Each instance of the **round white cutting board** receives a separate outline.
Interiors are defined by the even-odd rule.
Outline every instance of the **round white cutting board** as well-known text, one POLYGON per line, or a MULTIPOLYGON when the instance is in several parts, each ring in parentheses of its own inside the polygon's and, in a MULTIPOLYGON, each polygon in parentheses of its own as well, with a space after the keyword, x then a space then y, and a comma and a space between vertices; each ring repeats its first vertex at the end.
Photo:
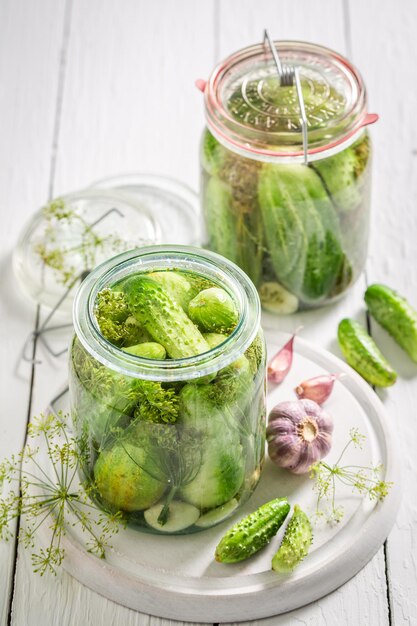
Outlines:
MULTIPOLYGON (((400 463, 395 434, 383 406, 371 387, 343 362, 331 354, 297 337, 292 368, 284 382, 268 390, 268 411, 278 402, 295 398, 294 387, 303 380, 319 374, 345 372, 346 376, 336 382, 333 393, 324 408, 333 415, 335 425, 332 450, 326 459, 329 463, 335 462, 348 440, 351 428, 357 428, 367 437, 362 449, 350 448, 344 460, 349 465, 375 465, 382 462, 384 480, 394 483, 384 502, 369 501, 340 484, 337 488, 337 504, 344 507, 345 513, 341 522, 332 527, 324 522, 314 526, 314 541, 309 555, 291 575, 279 575, 271 570, 271 558, 278 548, 284 527, 265 549, 250 559, 239 564, 219 564, 214 559, 215 546, 230 526, 262 504, 276 497, 287 496, 292 505, 298 503, 307 513, 314 514, 317 496, 313 489, 313 481, 307 476, 297 476, 278 468, 267 459, 259 485, 250 500, 229 519, 215 527, 198 533, 181 536, 157 536, 130 529, 122 529, 113 539, 104 561, 88 553, 84 547, 82 535, 70 526, 64 540, 65 556, 63 567, 82 583, 111 600, 141 612, 162 617, 195 622, 230 622, 263 618, 289 611, 324 596, 351 578, 371 559, 387 536, 394 522, 400 499, 400 463)), ((285 333, 266 331, 269 356, 273 354, 290 338, 285 333)))

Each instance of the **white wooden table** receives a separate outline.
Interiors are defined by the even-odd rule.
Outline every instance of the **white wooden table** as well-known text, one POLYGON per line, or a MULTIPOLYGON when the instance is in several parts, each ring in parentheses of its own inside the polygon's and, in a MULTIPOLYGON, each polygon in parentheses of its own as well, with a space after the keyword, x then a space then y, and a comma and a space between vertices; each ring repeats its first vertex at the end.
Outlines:
MULTIPOLYGON (((313 0, 175 0, 0 0, 0 370, 0 458, 19 450, 24 442, 28 418, 37 413, 65 379, 66 358, 53 362, 39 345, 34 348, 41 365, 18 363, 18 354, 27 335, 35 329, 46 312, 29 303, 15 288, 11 267, 11 253, 20 230, 33 211, 58 194, 80 188, 103 176, 134 171, 167 174, 198 188, 198 141, 204 124, 202 95, 193 87, 195 78, 205 78, 216 62, 230 52, 261 39, 264 27, 268 27, 275 38, 309 40, 332 47, 352 58, 363 74, 370 93, 370 110, 380 113, 381 120, 372 130, 375 148, 372 235, 368 269, 345 299, 333 307, 280 320, 282 330, 291 330, 301 322, 306 327, 302 335, 339 354, 335 339, 338 320, 347 315, 364 320, 363 293, 367 283, 379 281, 392 285, 417 305, 417 88, 414 80, 417 58, 417 3, 412 0, 313 0)), ((332 594, 295 612, 261 621, 266 625, 394 625, 417 624, 417 493, 415 489, 417 465, 417 429, 416 425, 417 369, 379 328, 370 327, 400 374, 396 387, 380 394, 401 435, 405 493, 394 530, 373 560, 353 579, 332 594)), ((123 608, 86 589, 62 570, 56 577, 33 575, 28 552, 13 543, 0 543, 0 624, 55 626, 78 624, 167 626, 173 623, 123 608)))

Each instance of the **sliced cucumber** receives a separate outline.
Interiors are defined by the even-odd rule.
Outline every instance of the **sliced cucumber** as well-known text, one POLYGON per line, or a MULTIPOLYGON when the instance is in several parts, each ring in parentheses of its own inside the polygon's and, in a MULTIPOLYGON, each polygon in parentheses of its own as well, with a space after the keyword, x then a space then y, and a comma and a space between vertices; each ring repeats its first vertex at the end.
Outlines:
POLYGON ((164 506, 163 502, 157 504, 151 507, 144 512, 145 519, 148 525, 157 530, 162 532, 171 533, 177 532, 183 530, 196 523, 196 522, 200 516, 200 511, 193 505, 181 501, 173 500, 169 506, 169 513, 168 518, 165 524, 161 524, 158 519, 164 506))
POLYGON ((262 306, 265 310, 276 314, 280 314, 284 315, 293 313, 297 311, 299 304, 298 298, 276 282, 266 282, 261 285, 259 289, 259 294, 262 306))
POLYGON ((202 515, 197 521, 195 525, 202 528, 207 528, 219 523, 229 517, 238 506, 238 502, 235 497, 230 500, 221 506, 220 506, 202 515))

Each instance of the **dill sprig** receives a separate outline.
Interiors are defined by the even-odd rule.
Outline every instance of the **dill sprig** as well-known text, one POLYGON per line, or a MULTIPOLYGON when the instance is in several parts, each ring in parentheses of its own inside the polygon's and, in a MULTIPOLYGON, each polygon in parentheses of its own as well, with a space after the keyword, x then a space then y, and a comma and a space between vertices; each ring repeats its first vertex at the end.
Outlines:
POLYGON ((138 405, 134 413, 134 417, 144 421, 151 422, 158 424, 163 423, 176 423, 179 413, 179 399, 174 389, 164 389, 161 383, 147 380, 141 380, 137 379, 135 387, 135 392, 137 396, 138 405))
POLYGON ((106 288, 98 293, 95 308, 95 312, 99 325, 102 320, 107 319, 117 323, 123 322, 129 317, 130 313, 127 303, 125 293, 106 288))
POLYGON ((173 423, 177 421, 179 410, 179 398, 174 388, 165 388, 159 382, 134 378, 117 373, 103 365, 91 356, 75 338, 72 351, 72 361, 75 372, 83 388, 88 391, 87 403, 91 406, 85 407, 85 413, 92 412, 97 412, 98 405, 103 405, 104 411, 108 414, 110 409, 114 409, 119 413, 134 413, 134 416, 148 422, 161 423, 173 423))
POLYGON ((316 517, 325 519, 330 523, 340 522, 344 514, 344 508, 336 503, 336 494, 337 482, 351 487, 352 491, 366 496, 372 500, 382 501, 388 494, 393 483, 382 480, 381 475, 384 469, 382 464, 366 466, 350 465, 341 465, 346 453, 352 445, 357 448, 362 448, 366 437, 356 428, 352 428, 349 434, 349 439, 335 463, 331 465, 322 460, 311 467, 310 478, 315 480, 314 488, 317 493, 316 517))
POLYGON ((170 513, 170 505, 178 490, 193 481, 201 468, 203 450, 202 445, 202 435, 198 430, 191 428, 178 430, 176 426, 161 424, 141 424, 137 432, 137 440, 139 441, 145 437, 144 447, 154 451, 148 456, 155 463, 156 458, 156 471, 147 467, 148 472, 170 485, 170 489, 166 497, 164 505, 158 517, 158 521, 162 526, 168 521, 170 513), (150 438, 145 427, 149 427, 150 438))
POLYGON ((0 464, 0 486, 2 493, 0 500, 0 538, 6 540, 12 536, 11 525, 18 517, 22 517, 24 522, 19 529, 18 540, 26 547, 32 550, 32 563, 34 571, 42 576, 47 570, 55 574, 65 555, 65 551, 62 544, 68 526, 79 526, 86 535, 85 546, 88 551, 103 559, 110 539, 119 529, 123 519, 122 512, 107 512, 97 508, 91 499, 97 491, 94 483, 80 483, 78 479, 79 470, 87 462, 89 454, 85 437, 73 437, 68 434, 67 417, 60 413, 56 415, 42 415, 29 425, 28 443, 20 453, 5 460, 0 464), (36 535, 40 527, 45 524, 50 528, 50 541, 47 547, 36 546, 36 535), (46 462, 42 453, 42 449, 46 451, 46 462))
POLYGON ((82 271, 90 270, 95 266, 98 252, 108 251, 110 255, 126 248, 126 244, 112 232, 101 237, 95 230, 92 225, 87 222, 80 213, 66 205, 63 199, 57 198, 44 207, 42 211, 46 224, 42 239, 34 247, 34 251, 44 265, 52 269, 55 273, 57 282, 69 288, 82 271), (72 236, 76 237, 72 243, 68 244, 64 243, 70 232, 72 236))
POLYGON ((125 429, 132 426, 131 421, 136 420, 143 422, 167 424, 175 423, 179 415, 179 398, 175 388, 169 387, 165 388, 160 382, 139 379, 123 375, 106 367, 89 354, 76 338, 71 349, 71 367, 73 374, 74 387, 77 398, 77 412, 73 414, 73 422, 86 425, 94 441, 99 448, 107 447, 122 435, 125 429), (77 414, 82 415, 82 419, 77 419, 77 414))
POLYGON ((265 346, 263 336, 259 331, 255 338, 245 352, 245 355, 248 360, 250 364, 253 375, 256 376, 258 372, 263 359, 265 354, 265 346))
POLYGON ((119 347, 134 345, 143 342, 152 340, 149 334, 130 313, 127 304, 125 295, 121 292, 106 288, 98 293, 94 311, 97 323, 100 329, 101 334, 110 342, 119 347))

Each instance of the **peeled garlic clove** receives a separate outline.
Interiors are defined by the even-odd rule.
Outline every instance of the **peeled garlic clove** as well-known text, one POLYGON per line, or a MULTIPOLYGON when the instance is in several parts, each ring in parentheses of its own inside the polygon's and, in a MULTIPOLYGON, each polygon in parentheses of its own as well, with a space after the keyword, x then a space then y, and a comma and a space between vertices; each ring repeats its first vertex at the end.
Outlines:
POLYGON ((331 395, 335 381, 345 375, 341 373, 339 374, 335 374, 321 375, 307 380, 299 384, 295 389, 295 393, 299 399, 309 399, 314 401, 321 406, 331 395))
POLYGON ((333 423, 333 418, 315 402, 307 399, 292 401, 282 402, 275 406, 269 414, 268 423, 266 434, 268 445, 268 452, 271 459, 275 464, 297 474, 307 473, 312 465, 327 455, 330 450, 332 441, 333 423))

